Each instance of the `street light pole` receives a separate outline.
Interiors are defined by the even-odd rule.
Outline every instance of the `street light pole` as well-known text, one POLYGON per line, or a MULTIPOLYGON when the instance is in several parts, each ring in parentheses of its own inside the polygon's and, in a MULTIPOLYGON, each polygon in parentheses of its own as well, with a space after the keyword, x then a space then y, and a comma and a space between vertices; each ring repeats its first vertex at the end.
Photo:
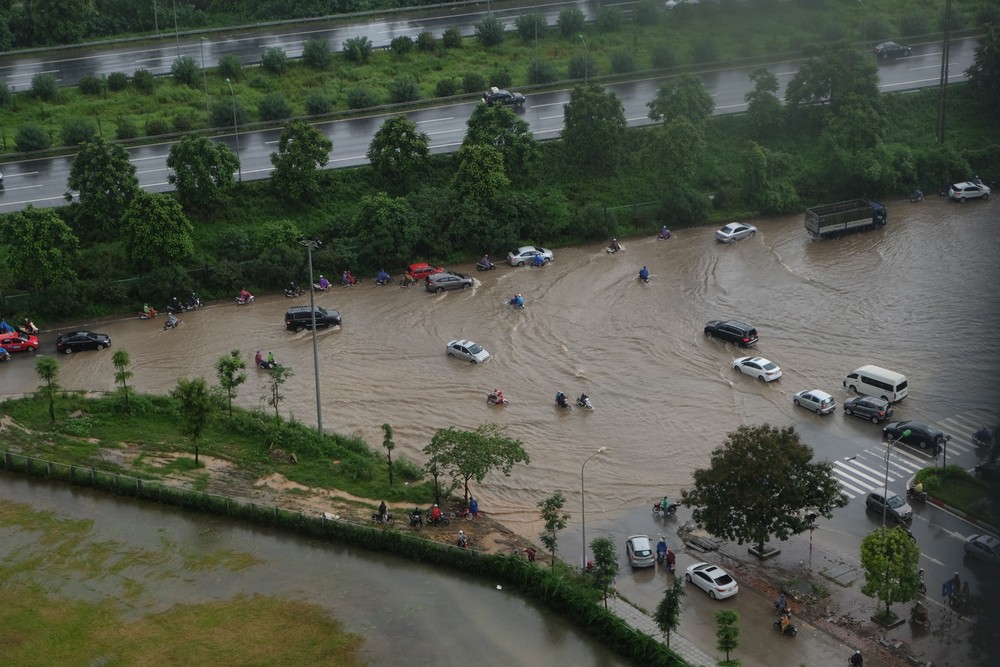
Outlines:
POLYGON ((179 37, 179 33, 177 19, 176 4, 176 0, 173 0, 173 9, 175 29, 175 37, 177 53, 177 58, 180 59, 179 37))
POLYGON ((206 101, 206 115, 210 120, 209 101, 209 97, 207 85, 207 73, 205 68, 204 51, 204 46, 205 38, 201 36, 200 43, 201 65, 203 75, 203 79, 206 101))
POLYGON ((227 77, 226 82, 229 86, 231 92, 233 115, 235 139, 239 178, 239 183, 242 184, 242 173, 240 153, 240 148, 238 130, 236 107, 236 102, 232 84, 229 78, 227 77))
POLYGON ((889 462, 892 444, 898 444, 901 439, 910 435, 911 431, 907 429, 900 433, 898 437, 894 440, 890 440, 887 444, 887 449, 885 457, 886 467, 885 474, 883 500, 882 527, 884 528, 886 524, 886 515, 888 503, 888 486, 889 462))
POLYGON ((160 36, 158 25, 158 17, 156 0, 153 0, 154 16, 154 27, 156 34, 159 39, 160 36))
POLYGON ((315 313, 314 294, 315 290, 313 278, 312 249, 321 247, 321 242, 317 240, 303 239, 299 243, 307 248, 309 273, 312 340, 314 363, 315 387, 317 415, 317 424, 319 437, 322 438, 323 434, 323 430, 321 409, 320 378, 318 364, 318 357, 315 313))
POLYGON ((589 85, 589 46, 583 34, 579 32, 578 36, 579 40, 583 42, 585 47, 585 86, 589 85))
POLYGON ((582 567, 585 572, 586 569, 586 540, 585 517, 585 499, 584 476, 584 470, 586 465, 591 459, 607 450, 606 445, 599 448, 584 461, 581 467, 581 507, 582 529, 583 546, 582 551, 582 567))

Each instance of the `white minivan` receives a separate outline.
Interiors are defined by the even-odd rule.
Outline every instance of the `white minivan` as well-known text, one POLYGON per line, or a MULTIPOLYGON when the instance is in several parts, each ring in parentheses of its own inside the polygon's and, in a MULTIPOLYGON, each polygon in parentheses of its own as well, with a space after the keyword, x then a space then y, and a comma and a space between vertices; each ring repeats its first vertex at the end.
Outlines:
POLYGON ((854 393, 880 397, 890 402, 899 402, 908 395, 908 385, 906 377, 902 374, 873 365, 864 365, 846 376, 843 382, 844 387, 856 392, 854 393))

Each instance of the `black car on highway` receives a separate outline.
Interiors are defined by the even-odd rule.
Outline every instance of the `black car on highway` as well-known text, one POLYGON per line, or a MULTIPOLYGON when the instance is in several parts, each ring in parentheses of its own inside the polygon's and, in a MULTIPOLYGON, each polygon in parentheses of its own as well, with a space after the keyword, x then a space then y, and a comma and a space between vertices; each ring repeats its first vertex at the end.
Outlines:
POLYGON ((712 320, 707 323, 704 329, 705 334, 737 345, 744 348, 751 346, 758 342, 758 337, 756 329, 751 325, 741 321, 733 320, 724 321, 718 320, 712 320))
POLYGON ((911 52, 911 48, 906 45, 902 45, 893 41, 889 41, 878 44, 873 50, 878 59, 892 59, 905 56, 909 56, 911 52))
POLYGON ((88 350, 102 350, 110 346, 111 340, 107 334, 84 331, 78 331, 61 335, 57 339, 56 344, 57 350, 66 354, 70 354, 77 351, 88 350))
POLYGON ((946 437, 941 431, 929 425, 919 422, 909 420, 898 422, 892 422, 883 427, 883 434, 886 440, 898 440, 905 444, 919 447, 923 449, 930 447, 936 455, 945 441, 946 437), (910 431, 908 435, 903 435, 906 431, 910 431))
POLYGON ((492 87, 483 94, 482 99, 485 104, 489 106, 500 104, 512 107, 516 109, 521 109, 525 102, 525 96, 520 93, 512 93, 506 90, 492 87))

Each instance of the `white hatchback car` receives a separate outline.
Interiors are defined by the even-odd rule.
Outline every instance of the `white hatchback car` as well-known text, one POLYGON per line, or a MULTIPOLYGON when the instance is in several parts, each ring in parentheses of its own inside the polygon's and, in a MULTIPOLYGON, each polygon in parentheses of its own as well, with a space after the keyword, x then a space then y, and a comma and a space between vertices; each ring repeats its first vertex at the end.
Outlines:
POLYGON ((743 223, 729 223, 718 230, 715 234, 717 241, 724 243, 729 243, 738 240, 751 237, 755 235, 757 231, 757 227, 743 223))
POLYGON ((835 411, 836 405, 833 397, 829 394, 821 390, 815 390, 801 391, 794 395, 793 400, 794 405, 804 407, 813 411, 820 415, 830 414, 835 411))
POLYGON ((470 340, 454 340, 447 343, 446 352, 448 357, 460 357, 466 359, 472 363, 480 363, 484 362, 490 358, 490 354, 477 343, 470 340))
POLYGON ((718 566, 700 562, 689 566, 686 571, 685 578, 688 582, 696 584, 700 588, 706 591, 709 596, 714 599, 724 599, 737 594, 739 589, 737 583, 730 574, 718 566))
POLYGON ((740 373, 746 374, 765 382, 769 382, 780 378, 782 374, 780 367, 763 357, 748 357, 736 358, 732 364, 733 369, 740 373))

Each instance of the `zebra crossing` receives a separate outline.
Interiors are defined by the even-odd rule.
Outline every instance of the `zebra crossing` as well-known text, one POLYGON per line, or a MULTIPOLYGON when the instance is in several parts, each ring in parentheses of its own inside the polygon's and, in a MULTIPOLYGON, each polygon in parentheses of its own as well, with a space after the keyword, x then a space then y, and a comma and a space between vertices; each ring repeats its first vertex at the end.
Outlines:
MULTIPOLYGON (((833 461, 833 471, 846 495, 852 499, 884 488, 887 476, 889 488, 901 494, 903 485, 921 469, 935 464, 935 459, 907 446, 893 447, 886 460, 886 442, 880 442, 848 458, 833 461)), ((983 412, 969 411, 930 423, 951 438, 947 444, 947 457, 949 465, 962 465, 971 469, 977 460, 975 453, 977 448, 972 441, 972 434, 984 425, 997 424, 997 417, 983 412)))

